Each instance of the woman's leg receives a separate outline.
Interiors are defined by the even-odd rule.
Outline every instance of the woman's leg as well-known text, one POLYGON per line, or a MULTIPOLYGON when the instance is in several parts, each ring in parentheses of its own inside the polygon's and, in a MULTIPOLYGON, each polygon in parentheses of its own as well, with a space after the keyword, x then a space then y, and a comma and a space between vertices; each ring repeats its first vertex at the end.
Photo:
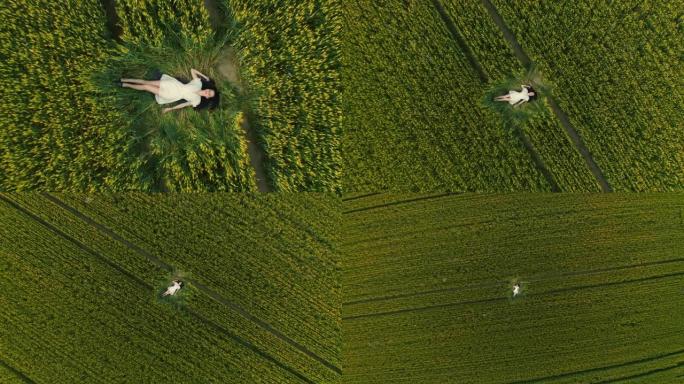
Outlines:
POLYGON ((122 77, 121 82, 126 83, 130 83, 148 85, 152 85, 156 87, 159 87, 159 80, 155 80, 151 81, 140 79, 123 79, 122 77))
POLYGON ((154 86, 152 85, 138 84, 134 84, 124 83, 123 86, 125 88, 130 88, 138 90, 145 91, 158 95, 159 93, 159 87, 154 86))

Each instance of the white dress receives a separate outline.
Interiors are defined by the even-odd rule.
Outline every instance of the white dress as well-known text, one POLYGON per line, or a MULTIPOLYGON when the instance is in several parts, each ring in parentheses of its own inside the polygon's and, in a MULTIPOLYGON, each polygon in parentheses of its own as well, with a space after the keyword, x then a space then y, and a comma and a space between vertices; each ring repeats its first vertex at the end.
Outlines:
POLYGON ((175 282, 173 282, 172 286, 168 287, 166 291, 164 292, 163 296, 167 296, 170 295, 172 296, 176 294, 179 289, 180 291, 181 286, 179 283, 175 282))
POLYGON ((192 103, 193 108, 199 105, 201 101, 201 96, 196 93, 194 93, 202 89, 202 81, 198 78, 194 79, 188 83, 184 84, 178 80, 170 76, 163 74, 160 80, 159 87, 159 95, 156 95, 155 98, 158 104, 166 104, 175 102, 182 99, 192 103))
POLYGON ((530 97, 529 96, 529 92, 527 88, 523 87, 522 92, 515 91, 513 90, 509 91, 510 98, 509 103, 509 104, 513 105, 518 103, 522 101, 528 102, 530 97))

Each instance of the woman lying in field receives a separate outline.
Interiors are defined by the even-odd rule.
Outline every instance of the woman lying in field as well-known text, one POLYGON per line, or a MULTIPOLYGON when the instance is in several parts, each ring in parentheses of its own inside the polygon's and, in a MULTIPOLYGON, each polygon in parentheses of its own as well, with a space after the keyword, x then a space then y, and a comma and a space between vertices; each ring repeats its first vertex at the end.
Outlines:
POLYGON ((529 85, 521 85, 522 91, 519 92, 511 89, 507 95, 499 96, 494 99, 497 101, 508 101, 510 105, 514 106, 518 106, 524 103, 536 98, 536 91, 529 85))
POLYGON ((191 106, 198 110, 206 108, 213 109, 219 104, 219 94, 213 81, 195 69, 191 69, 191 73, 192 79, 189 83, 185 84, 173 77, 163 74, 160 80, 155 80, 151 81, 139 79, 120 79, 121 87, 145 91, 154 94, 158 104, 167 104, 182 100, 186 101, 173 107, 163 109, 164 113, 177 109, 191 106))
POLYGON ((174 280, 171 285, 166 290, 162 295, 162 297, 170 296, 174 296, 182 287, 183 286, 183 282, 178 280, 174 280))

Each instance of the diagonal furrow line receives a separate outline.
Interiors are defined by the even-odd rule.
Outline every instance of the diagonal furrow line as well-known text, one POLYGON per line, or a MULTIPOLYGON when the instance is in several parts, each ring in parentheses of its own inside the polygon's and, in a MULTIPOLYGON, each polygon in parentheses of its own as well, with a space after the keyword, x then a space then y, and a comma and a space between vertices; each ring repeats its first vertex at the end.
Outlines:
POLYGON ((670 366, 669 366, 651 370, 637 374, 610 380, 598 382, 593 384, 602 384, 622 382, 635 379, 650 376, 654 374, 664 372, 682 367, 684 366, 684 362, 679 362, 675 364, 670 366))
POLYGON ((623 367, 636 364, 650 362, 684 353, 684 349, 680 349, 680 350, 658 355, 622 363, 588 369, 561 374, 539 378, 535 378, 510 382, 506 384, 520 384, 551 380, 564 378, 578 374, 582 374, 623 367))
MULTIPOLYGON (((144 288, 154 292, 154 287, 117 264, 93 250, 78 240, 65 233, 12 200, 0 194, 0 199, 30 218, 45 227, 52 232, 68 241, 80 249, 87 253, 124 275, 144 288)), ((198 312, 189 308, 183 309, 198 320, 206 324, 210 324, 214 328, 218 330, 240 345, 249 349, 256 353, 260 356, 299 378, 307 383, 314 384, 312 381, 294 369, 281 362, 273 356, 257 347, 251 343, 228 329, 213 321, 206 318, 198 312)))
MULTIPOLYGON (((547 99, 552 110, 563 126, 573 143, 584 159, 588 167, 599 183, 603 192, 612 192, 612 188, 609 184, 600 168, 594 160, 592 155, 584 143, 581 137, 570 121, 566 113, 562 110, 553 97, 550 94, 547 99)), ((524 67, 529 69, 532 63, 529 57, 524 51, 514 35, 490 0, 482 0, 483 4, 490 16, 503 34, 506 41, 509 43, 515 54, 524 67)))
POLYGON ((3 366, 12 372, 24 382, 28 384, 37 384, 25 374, 17 369, 10 365, 1 358, 0 359, 0 366, 3 366))
MULTIPOLYGON (((433 0, 433 4, 453 38, 459 46, 475 71, 477 72, 481 82, 486 84, 489 80, 487 75, 465 40, 459 32, 454 22, 447 13, 439 0, 433 0)), ((533 163, 542 174, 551 187, 552 192, 559 192, 560 188, 556 182, 529 138, 520 127, 514 124, 514 131, 521 141, 524 147, 532 158, 533 163)))
MULTIPOLYGON (((251 314, 238 305, 225 298, 202 283, 193 279, 185 279, 198 289, 217 302, 229 308, 245 318, 251 321, 274 336, 330 369, 336 373, 341 374, 341 369, 325 359, 316 354, 303 345, 292 339, 275 328, 268 323, 251 314)), ((174 271, 173 266, 167 263, 138 246, 130 242, 110 229, 95 221, 56 197, 46 193, 42 195, 55 204, 64 209, 109 237, 146 258, 159 267, 168 271, 174 271)))
POLYGON ((0 200, 2 200, 34 221, 47 228, 47 229, 71 243, 84 252, 96 258, 105 264, 116 270, 138 284, 147 288, 153 289, 153 287, 149 285, 143 280, 129 271, 96 252, 79 241, 31 212, 27 209, 23 207, 18 203, 5 196, 0 195, 0 200))
POLYGON ((542 174, 551 187, 551 192, 561 192, 560 188, 556 181, 539 154, 534 147, 534 146, 529 138, 517 124, 513 124, 513 128, 516 133, 521 140, 523 145, 527 151, 531 156, 534 163, 537 168, 542 174))
POLYGON ((487 83, 489 80, 487 75, 483 68, 471 50, 469 46, 463 37, 459 32, 457 27, 448 15, 443 6, 439 0, 433 0, 434 7, 439 14, 452 37, 466 57, 472 68, 476 71, 479 78, 482 83, 487 83))
POLYGON ((369 197, 373 196, 378 195, 381 193, 379 192, 372 192, 374 193, 369 193, 351 197, 343 197, 341 200, 341 201, 346 202, 369 197))
POLYGON ((353 320, 362 318, 366 318, 382 316, 394 315, 413 312, 419 312, 442 308, 462 306, 465 305, 486 303, 509 300, 507 297, 499 297, 495 298, 491 298, 479 300, 475 300, 452 303, 442 304, 420 307, 408 308, 397 310, 363 314, 343 317, 342 320, 353 320))
POLYGON ((374 206, 355 209, 350 210, 341 212, 344 214, 347 214, 365 211, 382 208, 414 202, 441 198, 454 195, 454 193, 444 193, 440 194, 421 197, 405 200, 396 201, 379 205, 374 206))
MULTIPOLYGON (((435 309, 460 306, 464 305, 484 303, 509 300, 508 297, 498 297, 479 300, 441 304, 419 307, 409 308, 391 311, 371 313, 343 317, 343 320, 351 320, 355 319, 391 315, 412 312, 420 312, 435 309)), ((654 280, 678 276, 684 276, 684 272, 678 272, 669 274, 622 281, 588 285, 557 289, 541 293, 537 296, 546 296, 583 289, 588 289, 611 286, 654 280)))
MULTIPOLYGON (((601 273, 619 271, 629 269, 684 262, 684 258, 665 260, 649 262, 638 264, 610 267, 602 268, 591 270, 541 275, 525 279, 526 281, 535 282, 565 277, 589 275, 601 273)), ((372 302, 382 301, 426 295, 430 294, 461 291, 465 289, 481 288, 497 286, 509 280, 499 280, 494 282, 467 286, 446 288, 403 294, 382 296, 373 298, 361 299, 344 303, 342 305, 355 305, 372 302)))

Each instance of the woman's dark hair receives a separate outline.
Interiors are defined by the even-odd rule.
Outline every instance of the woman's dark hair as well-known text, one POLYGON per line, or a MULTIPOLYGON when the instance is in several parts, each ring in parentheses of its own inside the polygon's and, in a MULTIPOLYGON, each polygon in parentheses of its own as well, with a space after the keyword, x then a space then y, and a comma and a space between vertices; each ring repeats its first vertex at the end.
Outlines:
POLYGON ((208 109, 211 110, 215 109, 220 103, 220 95, 213 80, 208 80, 201 79, 202 83, 202 90, 210 89, 214 91, 215 94, 214 97, 210 98, 201 97, 201 101, 199 105, 193 108, 196 110, 208 109))
POLYGON ((536 100, 537 99, 539 95, 537 91, 533 88, 531 86, 527 86, 524 88, 527 88, 528 92, 533 93, 535 94, 531 96, 529 96, 529 100, 532 101, 536 100))

